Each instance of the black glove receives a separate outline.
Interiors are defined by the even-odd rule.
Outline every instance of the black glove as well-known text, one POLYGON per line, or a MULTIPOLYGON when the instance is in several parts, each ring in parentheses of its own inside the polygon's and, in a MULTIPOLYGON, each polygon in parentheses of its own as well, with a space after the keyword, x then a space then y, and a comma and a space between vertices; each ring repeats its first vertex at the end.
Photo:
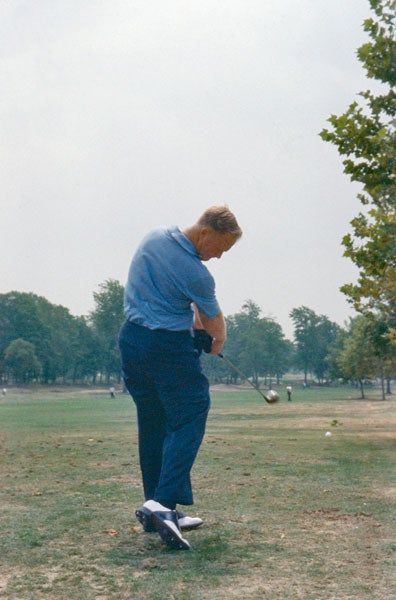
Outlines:
POLYGON ((212 343, 213 339, 211 335, 204 329, 194 329, 194 348, 201 354, 202 351, 205 351, 205 353, 210 353, 212 348, 212 343))

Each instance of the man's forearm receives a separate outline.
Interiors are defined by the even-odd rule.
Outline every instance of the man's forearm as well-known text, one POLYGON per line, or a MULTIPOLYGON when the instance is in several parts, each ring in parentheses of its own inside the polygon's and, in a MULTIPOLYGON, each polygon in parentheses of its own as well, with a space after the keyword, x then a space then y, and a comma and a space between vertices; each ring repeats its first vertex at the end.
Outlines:
POLYGON ((226 339, 226 324, 221 310, 215 317, 211 318, 206 317, 204 314, 200 313, 200 318, 204 328, 213 338, 212 349, 211 354, 216 354, 220 353, 226 339))

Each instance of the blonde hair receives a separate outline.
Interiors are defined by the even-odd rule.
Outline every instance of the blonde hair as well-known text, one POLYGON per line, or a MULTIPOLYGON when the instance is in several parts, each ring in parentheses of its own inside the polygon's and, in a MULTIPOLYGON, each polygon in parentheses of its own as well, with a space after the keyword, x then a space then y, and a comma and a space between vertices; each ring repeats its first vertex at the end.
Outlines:
POLYGON ((234 235, 238 238, 242 236, 242 230, 238 224, 236 218, 226 205, 214 205, 205 210, 204 212, 198 220, 197 224, 201 227, 209 227, 219 233, 229 233, 234 235))

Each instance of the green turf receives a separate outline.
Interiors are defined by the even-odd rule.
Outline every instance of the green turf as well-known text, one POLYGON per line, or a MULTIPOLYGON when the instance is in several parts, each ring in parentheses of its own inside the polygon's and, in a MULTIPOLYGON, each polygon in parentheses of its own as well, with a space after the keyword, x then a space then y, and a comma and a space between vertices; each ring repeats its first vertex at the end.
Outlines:
POLYGON ((350 388, 294 389, 292 403, 281 396, 280 404, 267 406, 253 390, 215 391, 205 439, 192 473, 196 503, 192 512, 204 518, 204 527, 186 534, 193 549, 183 553, 167 549, 156 534, 145 534, 134 518, 134 509, 141 503, 142 493, 137 451, 136 418, 132 401, 122 394, 112 401, 106 393, 59 390, 11 391, 0 402, 1 471, 0 476, 0 597, 8 600, 43 599, 59 600, 122 599, 136 598, 186 600, 237 598, 301 599, 305 600, 344 599, 382 600, 394 598, 395 446, 394 428, 396 417, 394 397, 383 403, 374 391, 366 402, 358 399, 358 393, 350 388), (327 430, 331 430, 331 438, 324 437, 327 430))

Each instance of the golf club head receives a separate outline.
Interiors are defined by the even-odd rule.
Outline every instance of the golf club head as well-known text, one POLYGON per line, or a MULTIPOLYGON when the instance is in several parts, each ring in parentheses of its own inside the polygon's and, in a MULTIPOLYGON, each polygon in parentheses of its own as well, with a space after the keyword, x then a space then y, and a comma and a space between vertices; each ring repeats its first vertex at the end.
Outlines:
POLYGON ((279 394, 274 390, 269 390, 269 391, 265 396, 266 401, 271 404, 274 403, 276 403, 279 399, 279 394))

